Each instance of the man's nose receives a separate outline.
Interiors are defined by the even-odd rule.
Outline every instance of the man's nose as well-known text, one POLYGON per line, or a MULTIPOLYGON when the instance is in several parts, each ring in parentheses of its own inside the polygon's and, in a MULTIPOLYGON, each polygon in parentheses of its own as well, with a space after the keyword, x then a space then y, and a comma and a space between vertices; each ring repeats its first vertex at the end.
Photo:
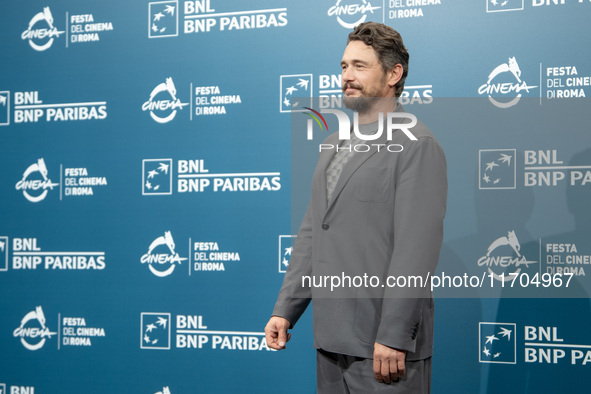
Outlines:
POLYGON ((346 68, 342 70, 342 82, 349 82, 354 80, 354 75, 351 70, 350 68, 346 68))

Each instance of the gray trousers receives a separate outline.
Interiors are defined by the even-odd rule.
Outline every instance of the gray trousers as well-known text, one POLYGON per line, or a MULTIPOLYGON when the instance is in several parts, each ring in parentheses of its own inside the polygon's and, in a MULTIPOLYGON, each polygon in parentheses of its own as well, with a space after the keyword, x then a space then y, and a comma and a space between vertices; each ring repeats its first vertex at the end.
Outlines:
POLYGON ((431 383, 431 358, 406 362, 406 374, 397 381, 389 384, 379 383, 375 378, 373 370, 373 359, 369 359, 333 353, 318 349, 317 354, 317 394, 343 394, 398 393, 429 394, 431 383))

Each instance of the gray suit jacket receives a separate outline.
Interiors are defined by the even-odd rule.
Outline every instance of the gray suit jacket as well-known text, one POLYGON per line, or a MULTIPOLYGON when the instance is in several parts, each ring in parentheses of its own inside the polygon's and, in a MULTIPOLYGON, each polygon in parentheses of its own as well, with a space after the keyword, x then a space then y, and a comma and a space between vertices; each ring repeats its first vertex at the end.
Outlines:
MULTIPOLYGON (((423 359, 432 356, 434 306, 429 284, 424 287, 391 287, 386 285, 388 276, 401 277, 418 276, 425 278, 435 272, 443 237, 443 219, 445 214, 447 190, 446 160, 440 145, 429 130, 420 122, 410 131, 419 139, 413 142, 400 130, 395 131, 391 141, 387 141, 385 130, 381 138, 366 144, 399 144, 403 146, 403 152, 394 153, 374 145, 370 152, 354 154, 343 169, 331 200, 327 203, 326 180, 325 172, 335 151, 321 153, 313 178, 311 199, 296 240, 290 262, 273 314, 288 319, 293 327, 313 298, 314 347, 333 352, 373 359, 374 342, 407 351, 407 360, 423 359), (339 276, 346 287, 330 290, 330 278, 326 288, 317 287, 325 278, 339 276), (380 282, 376 288, 368 284, 368 280, 360 287, 352 278, 366 274, 368 278, 376 275, 380 282), (308 282, 303 286, 302 276, 313 277, 317 282, 308 282), (346 277, 351 277, 352 282, 347 288, 346 277)), ((325 143, 338 145, 336 133, 327 138, 325 143)), ((404 111, 399 104, 396 111, 404 111)))

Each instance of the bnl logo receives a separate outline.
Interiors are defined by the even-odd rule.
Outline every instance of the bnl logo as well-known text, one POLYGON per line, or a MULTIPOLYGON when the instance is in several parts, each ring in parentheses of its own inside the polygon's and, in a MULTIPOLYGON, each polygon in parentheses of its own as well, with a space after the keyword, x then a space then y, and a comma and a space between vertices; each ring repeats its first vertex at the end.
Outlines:
POLYGON ((8 237, 4 236, 0 236, 0 272, 3 271, 7 271, 8 269, 8 252, 9 242, 8 237))
POLYGON ((516 341, 515 337, 516 331, 516 323, 479 322, 479 362, 484 363, 516 364, 516 341))
POLYGON ((487 13, 497 12, 512 11, 518 11, 524 9, 524 0, 486 0, 487 13))
POLYGON ((297 236, 293 235, 279 235, 279 254, 278 273, 286 273, 291 258, 293 253, 293 245, 297 236))
POLYGON ((515 164, 516 156, 516 149, 481 149, 479 152, 479 189, 516 189, 516 168, 515 164))
POLYGON ((143 312, 141 315, 141 349, 162 349, 169 350, 171 347, 171 329, 170 325, 171 321, 171 317, 170 313, 161 313, 143 312))
MULTIPOLYGON (((10 394, 34 394, 35 391, 33 386, 11 386, 10 389, 10 394)), ((6 385, 4 384, 0 384, 0 394, 8 394, 8 391, 6 391, 6 385)))
POLYGON ((178 1, 174 0, 172 1, 157 1, 149 3, 149 38, 172 37, 178 36, 178 1))
POLYGON ((10 124, 10 91, 0 91, 0 126, 6 126, 10 124))
POLYGON ((295 112, 303 112, 305 106, 311 106, 313 90, 312 74, 297 74, 295 75, 284 75, 280 76, 280 112, 284 113, 295 112))
POLYGON ((142 160, 143 173, 142 177, 143 181, 142 191, 142 195, 168 195, 172 194, 172 159, 167 158, 165 159, 146 159, 142 160))

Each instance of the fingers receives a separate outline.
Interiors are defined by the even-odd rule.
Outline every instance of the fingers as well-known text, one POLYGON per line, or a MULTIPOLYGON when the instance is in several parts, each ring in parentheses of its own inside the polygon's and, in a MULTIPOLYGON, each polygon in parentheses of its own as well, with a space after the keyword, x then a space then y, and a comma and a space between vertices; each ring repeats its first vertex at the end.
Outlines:
POLYGON ((265 328, 265 334, 267 345, 268 347, 272 349, 279 350, 277 342, 278 334, 277 330, 275 326, 272 321, 269 321, 265 328))
POLYGON ((406 353, 380 344, 376 342, 374 349, 373 371, 375 377, 378 382, 388 384, 397 380, 401 377, 405 375, 405 363, 406 353))
POLYGON ((391 362, 387 359, 374 359, 373 366, 374 376, 378 382, 388 384, 392 382, 397 380, 399 376, 396 362, 391 362))
POLYGON ((397 362, 397 364, 398 376, 401 377, 405 375, 405 353, 402 357, 398 357, 397 362))
POLYGON ((377 381, 381 383, 383 380, 381 372, 381 360, 374 356, 373 365, 373 369, 374 375, 377 381))
MULTIPOLYGON (((381 372, 382 378, 384 383, 389 384, 391 381, 392 369, 396 368, 395 364, 390 362, 389 360, 382 360, 381 365, 381 372)), ((396 380, 397 378, 397 374, 393 374, 396 376, 392 379, 396 380)))
POLYGON ((287 331, 285 327, 278 327, 278 346, 283 349, 284 348, 287 341, 287 331))
POLYGON ((276 317, 272 317, 265 328, 265 335, 268 347, 275 350, 280 350, 284 349, 287 342, 291 338, 291 334, 287 334, 287 330, 290 324, 284 319, 276 317))

